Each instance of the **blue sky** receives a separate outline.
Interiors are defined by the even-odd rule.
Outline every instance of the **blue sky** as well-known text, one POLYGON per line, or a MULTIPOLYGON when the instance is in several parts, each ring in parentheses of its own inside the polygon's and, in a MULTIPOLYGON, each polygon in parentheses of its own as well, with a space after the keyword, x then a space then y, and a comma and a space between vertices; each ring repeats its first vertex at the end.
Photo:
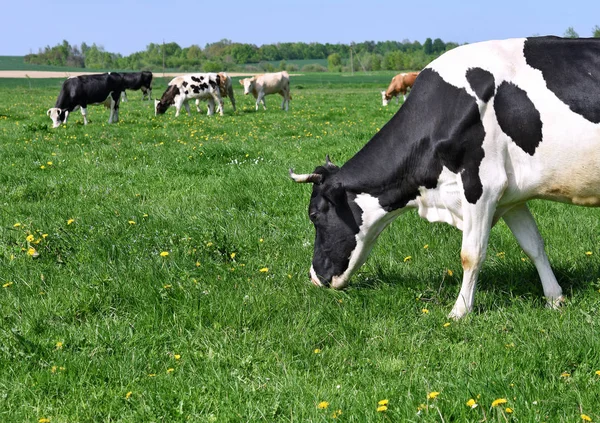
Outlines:
POLYGON ((53 46, 65 39, 72 44, 95 43, 104 47, 108 51, 125 55, 144 50, 149 43, 176 42, 183 48, 195 44, 203 48, 208 44, 224 39, 259 45, 281 42, 301 42, 342 43, 409 39, 422 42, 429 37, 460 43, 536 35, 563 35, 567 27, 573 27, 580 36, 589 38, 595 25, 600 26, 600 0, 571 1, 539 0, 506 0, 502 1, 470 0, 461 1, 427 0, 418 1, 356 0, 337 1, 317 0, 256 0, 252 1, 222 0, 213 2, 180 0, 159 1, 151 0, 66 1, 62 0, 6 0, 0 8, 3 16, 0 55, 24 55, 49 45, 53 46))

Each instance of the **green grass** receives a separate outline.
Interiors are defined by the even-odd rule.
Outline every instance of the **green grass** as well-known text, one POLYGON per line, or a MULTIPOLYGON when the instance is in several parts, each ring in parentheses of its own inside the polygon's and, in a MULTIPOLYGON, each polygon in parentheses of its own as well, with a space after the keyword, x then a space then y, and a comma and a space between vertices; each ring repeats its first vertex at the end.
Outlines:
MULTIPOLYGON (((243 96, 236 82, 237 114, 225 100, 225 116, 185 115, 175 118, 173 110, 154 118, 152 105, 133 92, 121 107, 119 124, 107 125, 108 111, 97 105, 88 109, 90 124, 83 127, 80 112, 73 113, 66 127, 52 129, 45 110, 53 106, 61 81, 0 81, 0 287, 0 355, 0 421, 5 422, 188 422, 237 422, 241 421, 330 422, 338 409, 341 422, 581 421, 581 413, 600 420, 600 323, 600 263, 598 210, 539 202, 532 203, 554 270, 569 299, 560 313, 544 308, 537 273, 502 222, 492 230, 488 259, 481 274, 475 312, 457 323, 446 320, 460 287, 460 232, 446 225, 425 223, 413 212, 400 217, 382 236, 367 262, 344 293, 317 289, 307 282, 314 232, 306 214, 311 186, 291 183, 287 171, 309 172, 329 154, 335 163, 344 164, 394 113, 398 106, 382 107, 379 92, 382 84, 366 75, 314 75, 292 79, 292 100, 289 114, 278 109, 280 97, 267 96, 268 111, 254 112, 254 99, 243 96), (378 400, 389 399, 387 412, 376 412, 378 400), (472 397, 479 405, 474 410, 465 405, 472 397), (490 406, 498 398, 508 399, 505 405, 490 406), (33 259, 27 249, 34 247, 39 256, 33 259), (317 407, 322 400, 330 404, 325 410, 317 407)), ((161 94, 165 83, 158 79, 153 95, 161 94)))

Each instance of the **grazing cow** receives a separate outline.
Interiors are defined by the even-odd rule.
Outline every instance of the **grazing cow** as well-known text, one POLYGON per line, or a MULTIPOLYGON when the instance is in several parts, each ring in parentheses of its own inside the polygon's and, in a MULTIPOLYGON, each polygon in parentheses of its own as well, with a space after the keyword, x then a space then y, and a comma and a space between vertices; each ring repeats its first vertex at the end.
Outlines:
MULTIPOLYGON (((220 77, 220 83, 219 87, 221 98, 229 97, 233 107, 234 113, 236 110, 236 108, 232 82, 231 78, 224 72, 217 73, 220 77)), ((200 99, 196 99, 196 108, 198 112, 201 112, 200 105, 200 99)), ((220 112, 219 106, 216 110, 220 112)))
MULTIPOLYGON (((147 97, 151 101, 152 86, 153 74, 149 71, 143 71, 139 72, 121 73, 124 83, 124 88, 127 90, 142 90, 142 101, 147 97)), ((127 97, 125 89, 123 90, 122 95, 122 101, 127 101, 127 97)))
POLYGON ((387 106, 390 100, 394 97, 396 97, 396 104, 399 104, 399 94, 403 94, 403 101, 406 101, 406 97, 408 90, 412 88, 419 73, 420 72, 413 72, 409 73, 402 73, 397 75, 393 77, 386 91, 381 91, 383 106, 387 106))
POLYGON ((419 215, 431 222, 445 222, 462 230, 461 260, 463 269, 462 287, 449 317, 460 318, 472 311, 478 273, 485 258, 490 230, 500 218, 504 219, 523 250, 537 268, 548 304, 556 308, 563 300, 562 291, 551 269, 539 231, 527 205, 529 199, 543 199, 585 206, 600 206, 600 39, 564 39, 556 37, 534 37, 469 44, 453 49, 432 62, 422 71, 407 101, 387 124, 353 157, 340 168, 328 161, 310 174, 299 175, 289 172, 296 182, 314 183, 308 212, 317 232, 310 277, 316 286, 346 287, 350 277, 365 261, 378 236, 387 225, 408 209, 417 209, 419 215))
POLYGON ((207 99, 209 104, 208 111, 209 116, 213 114, 214 110, 215 100, 218 104, 221 117, 223 114, 223 101, 220 92, 220 76, 215 73, 205 73, 203 74, 190 74, 173 78, 170 82, 166 90, 163 94, 160 100, 155 100, 155 115, 164 114, 171 105, 175 105, 176 109, 176 117, 178 116, 183 105, 190 116, 189 99, 207 99))
POLYGON ((84 119, 84 124, 88 125, 87 114, 87 106, 90 104, 103 104, 110 109, 109 123, 117 122, 119 105, 120 95, 123 90, 123 79, 121 75, 117 73, 106 73, 102 74, 85 75, 67 78, 63 84, 54 108, 48 109, 47 114, 53 120, 53 129, 66 122, 70 113, 80 108, 84 119))
POLYGON ((245 78, 240 80, 240 84, 244 87, 244 95, 252 94, 256 100, 256 111, 259 107, 259 103, 263 103, 263 109, 266 110, 265 95, 279 93, 283 98, 281 106, 281 109, 288 111, 289 105, 291 98, 289 84, 289 76, 287 72, 284 71, 276 73, 268 73, 254 76, 250 78, 245 78))

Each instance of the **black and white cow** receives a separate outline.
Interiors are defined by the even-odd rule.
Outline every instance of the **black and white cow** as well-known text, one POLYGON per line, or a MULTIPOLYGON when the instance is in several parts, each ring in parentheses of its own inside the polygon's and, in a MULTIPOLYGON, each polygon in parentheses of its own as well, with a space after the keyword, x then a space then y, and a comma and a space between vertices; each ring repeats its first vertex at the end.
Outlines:
POLYGON ((485 257, 491 227, 502 218, 537 268, 549 306, 558 307, 563 300, 562 291, 551 269, 540 234, 527 206, 528 199, 544 199, 586 206, 600 206, 600 39, 561 39, 554 36, 476 43, 455 48, 434 61, 421 72, 406 102, 389 122, 353 157, 340 168, 328 161, 310 174, 289 174, 295 181, 314 183, 308 213, 317 231, 310 277, 315 285, 342 288, 348 285, 350 277, 365 261, 379 234, 392 221, 408 209, 416 209, 420 216, 432 222, 447 222, 463 231, 461 258, 464 273, 461 290, 449 316, 459 319, 472 310, 478 274, 485 257))
POLYGON ((124 88, 125 88, 122 92, 122 99, 125 103, 127 100, 126 90, 142 90, 142 100, 146 99, 151 100, 153 74, 149 71, 143 71, 137 72, 121 73, 124 83, 124 88))
POLYGON ((53 122, 53 129, 66 122, 70 113, 80 108, 84 119, 84 124, 88 124, 87 115, 87 106, 90 104, 103 104, 110 109, 109 123, 117 122, 119 106, 120 96, 123 89, 123 79, 121 75, 117 73, 106 73, 100 74, 84 75, 68 78, 63 84, 54 108, 50 108, 47 112, 53 122))
POLYGON ((183 105, 190 116, 189 99, 206 99, 208 102, 208 115, 214 114, 215 101, 218 103, 220 115, 223 116, 223 101, 220 92, 220 76, 216 73, 205 73, 203 74, 190 74, 176 77, 171 80, 160 100, 155 100, 155 115, 164 114, 168 108, 173 104, 176 108, 176 117, 178 116, 183 105))

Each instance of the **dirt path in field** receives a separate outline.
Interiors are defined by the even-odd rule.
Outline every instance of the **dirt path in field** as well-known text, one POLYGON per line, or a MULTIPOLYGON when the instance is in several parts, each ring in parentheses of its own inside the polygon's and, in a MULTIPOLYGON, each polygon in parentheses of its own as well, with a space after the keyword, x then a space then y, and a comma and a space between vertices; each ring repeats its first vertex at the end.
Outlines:
MULTIPOLYGON (((80 72, 58 71, 24 71, 12 70, 6 71, 0 71, 0 78, 67 78, 73 76, 92 74, 96 74, 99 72, 80 72)), ((164 73, 159 72, 155 72, 154 77, 173 77, 186 74, 186 72, 182 72, 172 73, 168 72, 164 73)), ((233 77, 246 76, 251 76, 255 73, 245 73, 227 72, 229 76, 233 77)))

